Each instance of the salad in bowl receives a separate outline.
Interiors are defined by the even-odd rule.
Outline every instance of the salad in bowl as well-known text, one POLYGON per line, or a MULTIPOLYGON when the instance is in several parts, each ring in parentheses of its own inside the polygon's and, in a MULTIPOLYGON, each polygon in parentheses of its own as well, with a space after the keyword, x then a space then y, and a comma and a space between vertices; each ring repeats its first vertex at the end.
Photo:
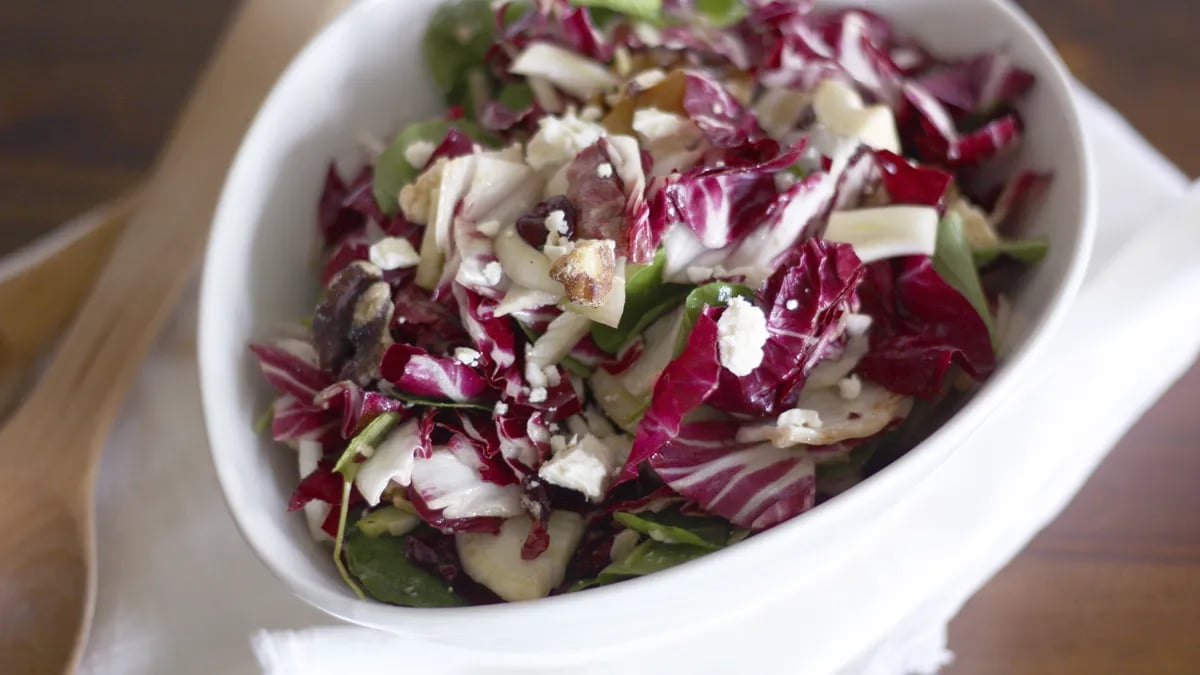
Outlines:
POLYGON ((1003 160, 1022 142, 1023 122, 1013 105, 1036 83, 999 52, 948 61, 893 30, 886 18, 864 10, 825 10, 782 0, 463 0, 443 5, 426 29, 422 48, 447 109, 368 146, 362 170, 343 176, 332 162, 321 193, 313 195, 322 253, 317 271, 324 291, 294 328, 250 346, 277 394, 264 425, 298 457, 299 479, 287 508, 303 512, 313 536, 330 544, 333 562, 354 592, 391 604, 426 608, 516 601, 584 590, 656 572, 731 545, 800 515, 851 487, 912 446, 912 428, 993 373, 1008 321, 1006 291, 1047 252, 1046 240, 1018 237, 1023 213, 1051 178, 1045 173, 1012 170, 1003 160))

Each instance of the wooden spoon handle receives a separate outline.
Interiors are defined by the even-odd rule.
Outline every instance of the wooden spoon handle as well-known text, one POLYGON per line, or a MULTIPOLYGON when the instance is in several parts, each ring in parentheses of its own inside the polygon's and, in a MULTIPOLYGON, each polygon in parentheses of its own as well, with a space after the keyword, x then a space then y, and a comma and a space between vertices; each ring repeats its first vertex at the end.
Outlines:
POLYGON ((201 257, 214 207, 224 178, 239 143, 266 91, 296 50, 328 18, 330 9, 341 3, 329 0, 250 0, 241 7, 175 127, 148 184, 140 210, 129 221, 108 265, 39 384, 4 431, 0 453, 23 454, 29 461, 73 468, 75 478, 90 483, 98 450, 146 352, 201 257))

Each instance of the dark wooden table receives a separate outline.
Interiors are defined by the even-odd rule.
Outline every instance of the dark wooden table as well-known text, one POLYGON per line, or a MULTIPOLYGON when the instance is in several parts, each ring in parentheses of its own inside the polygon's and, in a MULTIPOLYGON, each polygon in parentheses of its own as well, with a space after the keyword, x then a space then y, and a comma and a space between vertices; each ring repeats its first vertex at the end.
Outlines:
MULTIPOLYGON (((1123 440, 1067 511, 974 599, 951 627, 951 646, 958 655, 952 674, 1200 674, 1200 458, 1200 368, 1195 369, 1123 440)), ((3 0, 0 20, 0 252, 6 252, 129 186, 145 171, 232 5, 231 0, 156 2, 149 0, 3 0)), ((1026 0, 1023 4, 1049 32, 1076 75, 1110 101, 1190 175, 1200 173, 1200 133, 1195 129, 1200 100, 1200 49, 1196 41, 1200 4, 1178 0, 1026 0)))

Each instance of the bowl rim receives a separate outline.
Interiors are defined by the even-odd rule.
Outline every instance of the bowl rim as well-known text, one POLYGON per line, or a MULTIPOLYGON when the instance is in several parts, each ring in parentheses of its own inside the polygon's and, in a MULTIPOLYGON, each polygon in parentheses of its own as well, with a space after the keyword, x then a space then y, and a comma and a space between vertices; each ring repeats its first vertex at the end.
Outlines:
MULTIPOLYGON (((458 608, 427 609, 399 607, 328 590, 303 579, 253 535, 254 526, 230 496, 234 469, 216 440, 221 437, 214 412, 221 405, 206 364, 225 355, 213 351, 207 328, 221 316, 222 300, 213 286, 219 233, 241 199, 237 186, 242 175, 253 170, 254 149, 283 83, 296 77, 336 34, 386 0, 362 0, 335 17, 294 57, 264 100, 226 178, 213 221, 202 278, 197 334, 202 398, 210 451, 223 497, 239 532, 264 565, 300 599, 340 619, 389 631, 460 642, 448 636, 497 631, 536 610, 540 621, 568 624, 581 620, 596 621, 602 607, 643 607, 652 588, 675 603, 693 603, 695 617, 713 616, 709 621, 728 620, 729 614, 710 611, 715 607, 744 608, 764 593, 778 592, 787 579, 777 574, 741 575, 737 585, 706 585, 702 600, 689 599, 698 585, 732 569, 770 569, 760 564, 824 539, 838 537, 838 525, 875 507, 908 499, 911 491, 895 496, 894 484, 914 486, 924 481, 1001 401, 1014 382, 1023 377, 1060 324, 1072 298, 1081 287, 1096 230, 1096 181, 1090 148, 1083 131, 1079 105, 1069 73, 1047 37, 1023 10, 1003 0, 979 0, 1005 15, 1013 32, 1025 32, 1037 49, 1031 57, 1046 64, 1048 72, 1039 79, 1039 87, 1052 87, 1067 105, 1063 113, 1070 132, 1069 142, 1080 159, 1079 211, 1081 218, 1062 282, 1056 286, 1042 315, 1032 322, 1026 340, 1010 354, 982 388, 947 421, 914 448, 844 496, 740 544, 677 567, 584 593, 560 595, 529 602, 458 608)), ((701 618, 681 627, 666 626, 658 636, 621 638, 622 647, 632 649, 642 642, 659 641, 665 633, 693 631, 706 622, 701 618)), ((581 659, 611 643, 590 650, 570 647, 570 655, 581 659)), ((535 650, 548 659, 554 646, 542 640, 535 650)), ((515 651, 534 652, 533 646, 515 651)))

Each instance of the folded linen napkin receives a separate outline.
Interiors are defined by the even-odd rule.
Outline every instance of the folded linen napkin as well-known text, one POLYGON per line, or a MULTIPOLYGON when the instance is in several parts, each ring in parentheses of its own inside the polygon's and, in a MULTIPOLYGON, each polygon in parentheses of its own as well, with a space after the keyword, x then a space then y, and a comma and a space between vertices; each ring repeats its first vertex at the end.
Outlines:
POLYGON ((872 607, 868 616, 825 615, 811 622, 786 605, 760 607, 764 617, 787 617, 787 621, 749 621, 645 653, 626 654, 620 663, 573 664, 557 671, 436 644, 420 643, 360 628, 342 626, 291 596, 269 574, 240 539, 222 501, 208 455, 200 411, 194 352, 195 295, 184 303, 144 369, 106 450, 98 484, 99 591, 94 629, 81 673, 271 673, 293 675, 397 668, 429 675, 496 673, 752 673, 785 672, 891 675, 934 672, 949 659, 944 628, 963 603, 1065 505, 1112 445, 1193 361, 1200 342, 1200 270, 1192 262, 1200 247, 1200 189, 1187 192, 1185 178, 1102 102, 1080 89, 1085 129, 1094 147, 1104 149, 1099 164, 1100 224, 1094 261, 1080 297, 1043 353, 1041 368, 974 435, 903 502, 870 526, 872 547, 855 560, 857 585, 832 588, 813 578, 812 588, 832 601, 819 606, 872 607), (1140 368, 1098 373, 1089 365, 1137 349, 1140 368), (687 660, 688 644, 724 644, 727 648, 689 649, 703 660, 687 660), (1006 443, 1013 428, 1021 428, 1021 444, 1006 443), (1111 306, 1121 306, 1121 322, 1111 321, 1111 306), (886 557, 870 554, 894 541, 886 557), (806 640, 803 653, 794 649, 796 639, 806 640))

